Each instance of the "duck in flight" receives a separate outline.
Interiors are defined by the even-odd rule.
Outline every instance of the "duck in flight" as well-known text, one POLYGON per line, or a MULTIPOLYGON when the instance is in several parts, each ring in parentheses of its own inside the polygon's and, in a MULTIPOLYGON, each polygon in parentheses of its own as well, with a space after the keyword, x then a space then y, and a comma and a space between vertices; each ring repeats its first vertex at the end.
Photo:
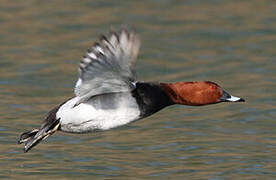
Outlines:
POLYGON ((34 129, 24 133, 20 137, 18 143, 24 143, 24 152, 28 152, 34 146, 51 135, 58 130, 73 133, 85 133, 100 130, 106 130, 124 125, 151 115, 165 107, 176 104, 195 106, 199 106, 224 102, 243 102, 244 99, 232 96, 215 83, 210 81, 194 82, 158 83, 143 82, 137 81, 134 68, 140 45, 140 40, 135 31, 123 28, 117 32, 112 32, 107 36, 102 36, 87 52, 79 64, 79 77, 74 90, 75 96, 57 106, 50 111, 39 129, 34 129))

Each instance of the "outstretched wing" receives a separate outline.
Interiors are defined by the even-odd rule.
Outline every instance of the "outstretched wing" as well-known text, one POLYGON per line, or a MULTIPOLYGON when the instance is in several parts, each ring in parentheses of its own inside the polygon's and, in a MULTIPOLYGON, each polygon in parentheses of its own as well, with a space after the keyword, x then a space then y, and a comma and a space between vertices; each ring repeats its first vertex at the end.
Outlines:
POLYGON ((134 68, 135 61, 138 54, 139 49, 140 45, 140 41, 138 37, 134 31, 129 32, 125 29, 121 29, 118 33, 112 31, 108 37, 104 36, 101 37, 99 42, 95 43, 88 51, 81 61, 79 67, 79 78, 76 84, 75 89, 75 93, 80 99, 77 104, 78 104, 88 99, 93 96, 101 94, 109 93, 130 91, 135 88, 135 80, 136 80, 134 68))

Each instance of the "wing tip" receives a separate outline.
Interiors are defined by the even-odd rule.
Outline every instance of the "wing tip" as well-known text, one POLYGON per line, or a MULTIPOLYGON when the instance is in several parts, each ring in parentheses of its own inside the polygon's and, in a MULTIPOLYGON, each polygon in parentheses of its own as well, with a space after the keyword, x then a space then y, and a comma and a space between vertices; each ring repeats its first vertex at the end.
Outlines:
MULTIPOLYGON (((87 50, 86 54, 80 62, 78 70, 79 74, 79 78, 84 82, 89 81, 92 83, 91 79, 93 79, 97 76, 104 78, 112 78, 108 76, 100 75, 98 74, 104 74, 105 71, 113 73, 116 77, 124 79, 128 79, 128 81, 134 81, 136 78, 134 68, 135 62, 139 51, 140 45, 140 39, 136 32, 135 27, 124 25, 116 31, 111 29, 107 35, 100 35, 98 40, 87 50)), ((77 88, 75 88, 75 94, 78 95, 83 94, 79 92, 82 91, 79 83, 77 88)))
POLYGON ((90 64, 93 60, 98 60, 99 57, 103 55, 106 56, 114 56, 115 53, 119 57, 121 52, 127 55, 130 60, 130 64, 132 65, 137 57, 140 46, 140 39, 136 32, 135 28, 133 26, 123 25, 120 29, 116 31, 112 29, 113 30, 110 30, 108 35, 106 36, 102 34, 99 38, 99 40, 94 43, 91 47, 87 49, 87 53, 86 54, 80 62, 80 67, 84 68, 90 64), (86 60, 82 60, 89 57, 90 61, 86 60))

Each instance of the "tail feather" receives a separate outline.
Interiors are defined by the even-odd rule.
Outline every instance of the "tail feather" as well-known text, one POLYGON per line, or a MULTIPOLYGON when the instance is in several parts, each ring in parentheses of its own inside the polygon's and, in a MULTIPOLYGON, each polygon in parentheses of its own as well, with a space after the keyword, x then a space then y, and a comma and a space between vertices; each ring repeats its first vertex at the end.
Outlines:
POLYGON ((46 123, 42 125, 40 129, 36 129, 26 132, 21 135, 19 140, 18 142, 19 144, 24 143, 25 143, 24 150, 24 152, 27 152, 36 145, 40 142, 48 137, 52 134, 57 131, 60 125, 60 123, 59 119, 57 119, 50 124, 46 123))

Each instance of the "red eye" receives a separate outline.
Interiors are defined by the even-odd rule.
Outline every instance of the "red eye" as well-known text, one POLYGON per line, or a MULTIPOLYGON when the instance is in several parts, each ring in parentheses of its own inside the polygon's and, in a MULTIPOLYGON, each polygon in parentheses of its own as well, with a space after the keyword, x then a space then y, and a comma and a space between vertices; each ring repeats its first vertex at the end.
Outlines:
POLYGON ((211 86, 210 88, 211 90, 215 90, 216 89, 215 86, 211 86))

